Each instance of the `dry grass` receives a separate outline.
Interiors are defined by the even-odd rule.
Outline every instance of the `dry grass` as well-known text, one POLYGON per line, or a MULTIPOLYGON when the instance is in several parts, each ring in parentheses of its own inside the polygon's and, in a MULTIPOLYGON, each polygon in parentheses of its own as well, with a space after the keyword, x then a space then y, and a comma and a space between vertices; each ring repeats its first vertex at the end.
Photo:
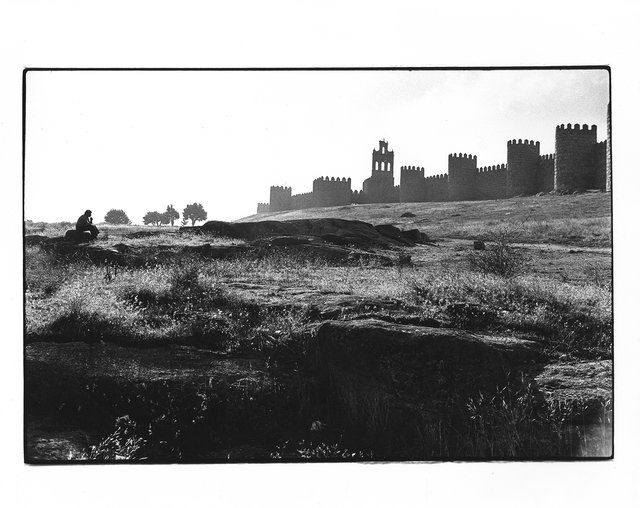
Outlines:
MULTIPOLYGON (((287 366, 290 372, 302 372, 304 363, 302 332, 312 319, 293 297, 297 292, 321 296, 326 294, 399 301, 411 312, 451 325, 493 335, 520 336, 540 342, 547 357, 568 360, 597 360, 611 358, 612 310, 611 286, 596 276, 584 281, 564 281, 537 273, 517 274, 510 278, 468 270, 463 251, 438 249, 443 256, 460 255, 457 263, 426 263, 401 269, 367 264, 356 266, 332 266, 314 259, 277 253, 260 258, 246 256, 231 260, 212 260, 188 255, 173 263, 107 273, 105 268, 86 263, 66 261, 35 246, 25 248, 26 276, 26 324, 28 340, 104 340, 136 345, 191 344, 220 351, 263 355, 270 365, 287 366), (239 283, 257 286, 268 295, 269 305, 239 283)), ((606 455, 607 432, 595 433, 572 419, 578 409, 559 399, 540 403, 526 385, 477 396, 456 406, 458 422, 452 428, 442 419, 426 422, 420 431, 434 456, 460 455, 478 457, 606 455)), ((229 244, 230 240, 176 234, 167 228, 118 227, 102 230, 106 234, 95 244, 107 247, 122 242, 140 250, 166 245, 170 248, 203 243, 229 244), (134 239, 124 236, 138 230, 159 232, 156 236, 134 239)), ((525 223, 525 234, 532 238, 555 234, 577 243, 605 229, 606 218, 556 220, 547 227, 543 221, 525 223)), ((304 443, 294 439, 291 447, 277 448, 271 458, 302 457, 306 459, 348 458, 361 449, 345 443, 338 445, 304 443)), ((114 432, 93 451, 94 458, 135 457, 145 435, 143 424, 137 433, 114 432)), ((504 221, 493 218, 460 225, 459 234, 474 237, 488 234, 486 227, 500 228, 504 221)), ((193 403, 174 409, 186 436, 192 436, 193 403)), ((143 401, 159 410, 165 393, 161 390, 143 401)), ((611 408, 605 399, 601 409, 602 429, 610 424, 611 408)), ((214 411, 201 417, 209 424, 219 417, 214 411)), ((264 423, 276 425, 269 405, 264 423)), ((194 449, 200 449, 204 436, 193 437, 194 449)), ((362 404, 362 393, 353 393, 353 400, 362 404)), ((372 412, 378 406, 367 403, 362 406, 372 412)), ((146 405, 136 418, 146 415, 146 405)))
POLYGON ((93 333, 102 338, 117 337, 133 342, 179 342, 193 338, 241 346, 242 339, 253 340, 264 322, 270 331, 285 327, 289 336, 305 324, 301 311, 288 314, 282 310, 292 303, 285 294, 273 296, 280 308, 287 326, 261 310, 261 303, 248 293, 231 286, 237 283, 259 283, 263 288, 297 288, 306 292, 341 294, 365 298, 385 298, 421 306, 425 317, 451 321, 453 325, 477 329, 512 330, 549 343, 548 350, 588 357, 611 357, 611 290, 595 283, 569 283, 531 274, 509 278, 437 266, 422 270, 386 268, 376 266, 336 267, 294 256, 279 254, 258 259, 245 257, 234 260, 208 260, 189 258, 177 265, 122 270, 113 278, 105 277, 105 268, 82 264, 62 266, 36 248, 29 248, 27 267, 27 333, 33 339, 51 337, 69 340, 75 335, 86 339, 93 333), (70 323, 84 323, 81 331, 70 323))
POLYGON ((555 243, 580 246, 611 247, 611 195, 604 193, 587 193, 585 194, 564 196, 546 195, 486 201, 412 203, 357 205, 279 212, 255 215, 241 219, 241 222, 259 220, 285 220, 327 217, 339 217, 344 219, 359 220, 376 224, 393 224, 404 229, 417 228, 432 238, 459 238, 470 239, 481 238, 489 231, 506 223, 524 224, 523 243, 555 243), (416 217, 406 218, 400 217, 404 212, 412 212, 416 217))

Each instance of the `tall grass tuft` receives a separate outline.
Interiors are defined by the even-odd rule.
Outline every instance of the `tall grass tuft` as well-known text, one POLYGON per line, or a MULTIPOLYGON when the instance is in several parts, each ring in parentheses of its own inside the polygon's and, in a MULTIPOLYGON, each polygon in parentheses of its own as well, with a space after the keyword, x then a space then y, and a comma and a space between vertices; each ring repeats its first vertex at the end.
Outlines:
POLYGON ((529 260, 523 251, 513 245, 522 239, 523 235, 523 230, 512 225, 506 225, 489 232, 484 235, 490 246, 486 250, 474 251, 468 255, 468 261, 472 270, 487 274, 491 274, 509 278, 523 273, 529 260))

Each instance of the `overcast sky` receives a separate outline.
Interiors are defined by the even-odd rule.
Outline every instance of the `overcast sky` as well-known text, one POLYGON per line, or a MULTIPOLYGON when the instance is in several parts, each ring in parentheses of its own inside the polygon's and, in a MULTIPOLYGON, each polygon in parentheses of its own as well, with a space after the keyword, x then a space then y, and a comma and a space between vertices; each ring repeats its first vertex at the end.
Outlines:
POLYGON ((312 191, 312 180, 319 176, 352 177, 352 189, 362 189, 362 181, 370 175, 372 150, 383 137, 395 153, 396 185, 401 165, 424 166, 426 174, 446 173, 447 155, 453 152, 477 154, 479 166, 506 163, 506 142, 513 138, 540 140, 542 153, 553 153, 555 126, 562 123, 597 124, 599 141, 606 138, 606 110, 608 99, 608 72, 601 70, 510 71, 326 71, 270 72, 248 71, 150 72, 30 71, 27 78, 27 102, 25 218, 38 221, 74 221, 87 208, 93 209, 95 221, 99 223, 110 208, 123 208, 134 223, 141 223, 147 210, 162 211, 171 203, 180 213, 187 203, 202 202, 210 219, 232 220, 255 213, 257 202, 268 202, 270 185, 292 185, 294 194, 312 191))

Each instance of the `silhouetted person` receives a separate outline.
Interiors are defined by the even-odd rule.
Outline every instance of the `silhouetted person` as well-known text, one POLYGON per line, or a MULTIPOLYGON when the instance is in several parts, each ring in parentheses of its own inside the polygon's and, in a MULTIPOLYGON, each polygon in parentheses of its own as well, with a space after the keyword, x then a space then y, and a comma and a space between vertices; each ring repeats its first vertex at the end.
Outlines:
POLYGON ((97 237, 99 231, 97 227, 92 224, 93 220, 91 216, 92 212, 91 210, 86 210, 84 214, 77 219, 76 228, 77 231, 89 231, 91 234, 91 238, 94 239, 97 237))

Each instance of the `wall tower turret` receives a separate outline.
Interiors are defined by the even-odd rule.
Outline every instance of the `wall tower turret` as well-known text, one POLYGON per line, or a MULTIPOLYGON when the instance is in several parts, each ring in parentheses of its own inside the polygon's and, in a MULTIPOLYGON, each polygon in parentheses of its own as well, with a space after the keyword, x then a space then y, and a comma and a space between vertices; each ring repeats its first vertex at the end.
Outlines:
POLYGON ((426 180, 424 177, 424 168, 412 166, 402 166, 400 176, 400 188, 399 201, 404 203, 409 202, 423 202, 427 200, 426 189, 426 180))
POLYGON ((270 212, 290 210, 291 208, 291 187, 271 186, 270 189, 270 197, 269 210, 270 212))
POLYGON ((572 129, 571 124, 556 126, 556 152, 554 176, 554 189, 558 191, 583 190, 594 186, 594 148, 597 138, 597 128, 594 124, 591 128, 585 124, 581 127, 576 123, 572 129))
POLYGON ((477 169, 477 156, 469 154, 449 154, 448 161, 448 172, 449 200, 454 201, 462 201, 475 199, 475 181, 477 169))
POLYGON ((515 140, 507 141, 507 166, 506 197, 511 197, 519 195, 529 195, 537 193, 537 179, 540 151, 540 142, 519 139, 515 140))
POLYGON ((347 205, 351 204, 351 178, 320 177, 313 181, 313 207, 321 207, 347 205))

